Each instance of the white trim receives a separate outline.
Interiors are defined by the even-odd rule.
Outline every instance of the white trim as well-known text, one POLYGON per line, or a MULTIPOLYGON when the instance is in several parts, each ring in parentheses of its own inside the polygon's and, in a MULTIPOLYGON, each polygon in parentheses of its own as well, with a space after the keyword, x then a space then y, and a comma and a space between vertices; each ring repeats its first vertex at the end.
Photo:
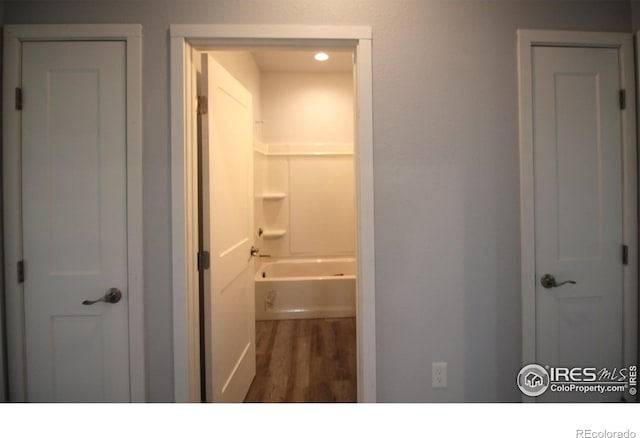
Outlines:
POLYGON ((624 174, 623 189, 623 240, 629 247, 629 264, 624 267, 624 360, 626 365, 637 364, 638 280, 637 157, 635 92, 632 36, 628 34, 585 32, 518 30, 519 118, 521 222, 521 282, 522 304, 522 364, 536 363, 535 314, 535 284, 536 280, 535 261, 534 186, 532 92, 532 70, 531 61, 532 47, 541 46, 611 47, 618 49, 620 54, 621 86, 627 90, 627 109, 621 112, 624 174))
POLYGON ((218 38, 227 39, 256 39, 260 40, 269 39, 294 40, 368 40, 372 38, 371 28, 367 26, 295 26, 273 25, 170 25, 170 37, 193 41, 199 39, 209 40, 218 38))
POLYGON ((20 114, 13 107, 14 89, 20 85, 21 45, 22 41, 73 40, 118 40, 126 42, 127 61, 127 203, 129 321, 130 401, 139 402, 145 401, 144 331, 142 233, 142 26, 133 24, 119 25, 6 25, 4 29, 3 140, 3 162, 5 261, 5 288, 6 300, 8 365, 10 378, 10 401, 26 401, 23 317, 22 286, 17 282, 15 265, 22 256, 21 244, 20 189, 20 114))
POLYGON ((535 250, 533 190, 534 173, 533 166, 532 120, 531 67, 531 50, 529 41, 519 30, 518 35, 518 65, 519 99, 520 185, 521 237, 521 262, 522 326, 522 365, 535 363, 535 250))
POLYGON ((174 325, 173 336, 174 358, 174 400, 181 402, 200 402, 199 328, 186 323, 198 314, 198 280, 196 255, 198 248, 197 225, 195 230, 189 225, 197 221, 197 200, 195 187, 197 187, 197 152, 185 146, 193 143, 196 119, 192 116, 195 111, 195 102, 188 97, 193 95, 192 89, 196 81, 192 60, 193 51, 190 45, 183 38, 171 38, 171 169, 172 190, 171 194, 172 216, 172 267, 173 315, 174 325))
POLYGON ((21 41, 32 41, 55 40, 65 41, 74 40, 115 40, 119 41, 142 37, 142 26, 137 24, 62 24, 42 25, 39 24, 35 25, 4 25, 4 35, 5 39, 17 39, 21 41))
POLYGON ((261 149, 254 148, 254 151, 265 156, 354 156, 354 143, 269 143, 261 145, 261 149))
POLYGON ((358 369, 357 377, 358 387, 358 402, 377 402, 375 299, 375 244, 374 221, 374 184, 373 111, 372 44, 371 39, 361 39, 356 50, 356 69, 358 113, 355 120, 359 120, 356 132, 358 136, 355 146, 356 159, 357 213, 357 239, 356 243, 357 265, 357 345, 358 369))
POLYGON ((134 25, 125 27, 138 31, 137 35, 127 34, 126 40, 127 60, 127 214, 128 272, 130 385, 131 402, 142 402, 146 401, 145 382, 144 290, 143 283, 143 221, 142 217, 143 193, 142 169, 143 165, 142 146, 143 142, 142 131, 142 26, 134 25))
POLYGON ((190 66, 189 52, 192 46, 201 48, 214 43, 219 45, 264 44, 318 46, 322 43, 353 48, 356 54, 357 100, 359 104, 359 115, 356 169, 359 202, 357 206, 358 302, 358 400, 362 402, 376 402, 375 298, 375 267, 374 236, 372 80, 371 31, 370 27, 352 26, 341 27, 327 26, 291 26, 171 25, 171 76, 170 80, 171 100, 172 241, 174 352, 174 389, 176 402, 199 401, 199 388, 188 371, 192 369, 194 341, 187 323, 194 311, 190 295, 198 291, 189 288, 194 269, 193 254, 187 252, 193 237, 188 232, 191 203, 186 188, 193 162, 188 150, 189 138, 193 134, 185 131, 185 126, 193 127, 193 123, 187 117, 192 101, 184 94, 192 79, 185 68, 190 66))

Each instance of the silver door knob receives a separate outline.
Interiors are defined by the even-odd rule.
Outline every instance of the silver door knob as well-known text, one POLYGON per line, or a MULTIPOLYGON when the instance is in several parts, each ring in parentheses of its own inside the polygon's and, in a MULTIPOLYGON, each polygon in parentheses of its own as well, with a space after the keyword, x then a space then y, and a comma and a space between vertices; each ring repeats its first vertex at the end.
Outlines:
POLYGON ((559 287, 565 284, 577 284, 575 281, 569 280, 558 283, 557 282, 554 276, 550 274, 544 274, 541 278, 540 282, 543 287, 548 289, 550 288, 554 288, 559 287))
POLYGON ((252 246, 250 250, 250 256, 254 257, 258 255, 259 251, 259 249, 252 246))
POLYGON ((99 302, 102 302, 114 304, 120 301, 122 297, 122 293, 119 289, 115 288, 111 288, 106 292, 104 296, 98 299, 94 300, 85 300, 81 303, 84 305, 92 305, 99 302))

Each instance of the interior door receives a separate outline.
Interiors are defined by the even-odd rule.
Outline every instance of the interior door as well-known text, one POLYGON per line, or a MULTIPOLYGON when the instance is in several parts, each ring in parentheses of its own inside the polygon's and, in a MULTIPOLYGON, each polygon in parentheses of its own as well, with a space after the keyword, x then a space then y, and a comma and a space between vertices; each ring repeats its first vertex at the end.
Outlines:
MULTIPOLYGON (((618 50, 606 48, 534 47, 533 52, 533 109, 535 188, 536 284, 536 354, 538 364, 554 367, 571 367, 622 368, 623 364, 623 319, 622 148, 619 98, 620 80, 618 50)), ((554 401, 620 401, 621 394, 547 393, 539 400, 554 401)))
POLYGON ((202 152, 203 228, 204 250, 210 252, 211 264, 209 275, 205 275, 205 319, 207 400, 217 402, 242 402, 255 375, 255 356, 254 265, 251 251, 253 244, 253 133, 252 96, 244 87, 208 54, 203 54, 202 59, 202 94, 208 98, 208 111, 202 118, 202 152))
POLYGON ((27 42, 23 43, 22 74, 23 105, 22 119, 22 197, 26 363, 28 400, 45 402, 128 401, 130 397, 127 288, 126 167, 125 42, 27 42), (103 297, 113 288, 109 302, 82 303, 103 297))

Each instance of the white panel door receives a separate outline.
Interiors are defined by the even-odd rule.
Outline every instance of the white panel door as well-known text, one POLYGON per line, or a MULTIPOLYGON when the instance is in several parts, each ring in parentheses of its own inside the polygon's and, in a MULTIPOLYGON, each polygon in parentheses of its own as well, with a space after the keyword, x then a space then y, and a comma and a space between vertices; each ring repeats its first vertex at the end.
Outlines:
POLYGON ((24 97, 22 116, 22 168, 23 250, 26 276, 24 286, 27 388, 29 401, 59 402, 113 401, 124 402, 129 400, 129 358, 127 289, 125 43, 121 42, 79 42, 27 42, 23 44, 22 86, 24 97), (84 305, 82 301, 99 299, 112 288, 120 289, 123 297, 119 302, 84 305))
MULTIPOLYGON (((619 104, 620 75, 617 49, 592 48, 537 47, 533 49, 533 66, 536 274, 536 341, 537 363, 554 367, 607 367, 620 369, 623 365, 622 158, 621 123, 619 104), (554 276, 557 284, 567 281, 576 281, 556 287, 543 287, 541 278, 546 274, 554 276)), ((621 394, 608 395, 571 393, 560 394, 547 392, 540 401, 573 401, 620 400, 621 394)))
POLYGON ((208 99, 208 113, 202 117, 203 213, 203 231, 204 249, 211 253, 211 269, 205 277, 205 319, 207 400, 217 402, 242 402, 255 375, 255 356, 254 265, 251 250, 253 243, 253 140, 252 95, 208 54, 202 56, 203 93, 208 99))

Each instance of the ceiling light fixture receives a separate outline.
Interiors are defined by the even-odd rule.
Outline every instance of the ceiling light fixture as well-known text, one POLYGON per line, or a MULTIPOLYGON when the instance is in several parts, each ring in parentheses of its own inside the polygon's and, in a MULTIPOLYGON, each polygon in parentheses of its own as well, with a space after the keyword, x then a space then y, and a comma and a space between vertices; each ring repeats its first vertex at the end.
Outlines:
POLYGON ((314 57, 317 61, 325 61, 329 59, 329 55, 327 53, 323 52, 319 52, 315 54, 314 57))

